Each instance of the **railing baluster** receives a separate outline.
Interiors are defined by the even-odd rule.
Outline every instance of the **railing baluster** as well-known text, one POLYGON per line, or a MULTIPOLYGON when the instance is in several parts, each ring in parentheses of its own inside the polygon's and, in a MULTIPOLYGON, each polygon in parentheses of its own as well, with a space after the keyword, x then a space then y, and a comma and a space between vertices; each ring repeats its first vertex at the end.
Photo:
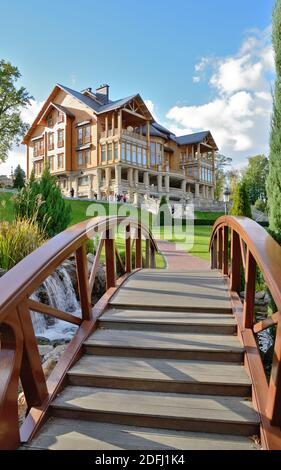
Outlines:
POLYGON ((129 273, 131 272, 132 268, 131 248, 131 228, 129 223, 126 227, 125 232, 125 238, 126 236, 125 243, 125 254, 126 268, 126 272, 129 273))
POLYGON ((280 319, 277 325, 276 335, 273 358, 270 381, 269 385, 268 398, 266 413, 270 420, 272 425, 281 427, 281 323, 280 319))
POLYGON ((136 247, 136 258, 135 267, 137 268, 141 268, 142 266, 142 242, 141 233, 141 229, 139 226, 137 230, 136 247))
POLYGON ((81 311, 83 320, 89 320, 91 317, 91 304, 89 292, 90 292, 89 282, 88 275, 88 263, 86 251, 86 246, 85 244, 77 249, 76 254, 76 260, 77 274, 79 294, 80 299, 81 311))
POLYGON ((24 342, 23 345, 23 354, 20 375, 21 380, 27 404, 29 409, 34 406, 40 406, 48 395, 48 392, 45 378, 41 363, 38 347, 35 335, 28 304, 28 298, 19 304, 17 308, 22 329, 24 342))
POLYGON ((216 233, 213 240, 211 250, 211 268, 213 269, 217 269, 217 258, 218 260, 217 253, 217 233, 216 233))
POLYGON ((241 278, 241 255, 240 238, 238 234, 233 229, 231 232, 231 268, 230 283, 230 287, 231 291, 239 292, 240 290, 241 278))
POLYGON ((148 237, 145 241, 145 268, 149 268, 150 264, 150 241, 148 237))
POLYGON ((156 266, 155 251, 154 246, 150 241, 150 268, 155 268, 156 266))
POLYGON ((224 226, 223 231, 223 273, 224 275, 228 275, 228 227, 226 226, 224 226))
POLYGON ((217 247, 218 253, 218 269, 221 270, 222 270, 223 260, 223 233, 222 228, 219 228, 218 233, 218 243, 217 247))
POLYGON ((115 244, 113 236, 112 230, 106 230, 105 249, 106 271, 106 285, 107 289, 112 288, 110 287, 115 287, 115 274, 116 270, 115 265, 115 244))
POLYGON ((256 274, 256 262, 254 258, 249 249, 247 249, 246 256, 245 284, 245 295, 243 311, 243 324, 245 328, 252 328, 254 321, 254 308, 255 296, 256 274))

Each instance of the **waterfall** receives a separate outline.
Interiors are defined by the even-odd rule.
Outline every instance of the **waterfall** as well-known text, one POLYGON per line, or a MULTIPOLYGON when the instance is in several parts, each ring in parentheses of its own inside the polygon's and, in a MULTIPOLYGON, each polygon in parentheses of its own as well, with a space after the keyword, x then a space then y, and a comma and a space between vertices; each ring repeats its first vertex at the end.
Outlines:
MULTIPOLYGON (((71 278, 65 268, 61 266, 54 271, 51 275, 47 277, 40 287, 32 294, 31 299, 41 302, 42 293, 46 299, 46 303, 53 307, 79 317, 81 317, 81 312, 80 305, 76 297, 76 294, 72 284, 71 278)), ((40 313, 32 312, 32 319, 35 335, 51 340, 67 339, 65 340, 70 340, 78 327, 62 320, 51 317, 48 321, 48 317, 40 313)))

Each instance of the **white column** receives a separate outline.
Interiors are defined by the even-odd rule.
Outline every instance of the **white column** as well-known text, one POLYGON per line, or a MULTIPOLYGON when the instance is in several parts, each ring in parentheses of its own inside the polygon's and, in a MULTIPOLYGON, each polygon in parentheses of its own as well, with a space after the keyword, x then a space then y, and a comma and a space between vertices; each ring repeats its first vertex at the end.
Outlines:
POLYGON ((135 169, 134 172, 134 183, 137 188, 139 181, 139 174, 137 169, 135 169))
POLYGON ((133 185, 133 170, 134 169, 130 168, 128 170, 128 178, 129 186, 132 187, 133 185))
POLYGON ((146 170, 146 172, 144 172, 144 184, 146 189, 149 189, 149 185, 150 183, 149 178, 149 174, 146 170))
POLYGON ((158 192, 162 192, 162 174, 158 174, 157 177, 158 192))
POLYGON ((184 193, 186 193, 186 180, 183 180, 181 184, 181 188, 184 193))
POLYGON ((195 183, 195 197, 198 198, 200 197, 199 183, 195 183))
POLYGON ((211 192, 211 196, 210 196, 213 201, 214 199, 214 187, 211 187, 211 191, 209 192, 211 192))
POLYGON ((99 168, 97 169, 96 180, 96 188, 97 198, 100 199, 101 197, 100 187, 101 181, 101 169, 99 168))
POLYGON ((170 190, 170 179, 169 175, 165 175, 165 191, 168 193, 170 190))
POLYGON ((115 165, 115 184, 117 185, 121 185, 121 166, 117 165, 115 165))

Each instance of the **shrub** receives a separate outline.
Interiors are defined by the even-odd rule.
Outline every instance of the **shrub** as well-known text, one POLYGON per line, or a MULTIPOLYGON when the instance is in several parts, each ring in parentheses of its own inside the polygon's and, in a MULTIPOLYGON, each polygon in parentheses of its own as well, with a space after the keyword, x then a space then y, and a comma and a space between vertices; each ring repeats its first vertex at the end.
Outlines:
POLYGON ((8 270, 37 248, 43 244, 45 240, 44 236, 37 223, 32 220, 25 218, 21 219, 17 219, 11 223, 7 222, 0 222, 0 265, 3 269, 8 270))
POLYGON ((255 209, 256 209, 262 212, 267 213, 267 202, 263 200, 259 199, 257 199, 254 205, 255 209))
POLYGON ((251 207, 246 185, 244 182, 240 182, 242 183, 238 183, 234 194, 233 202, 233 206, 231 211, 231 215, 240 216, 245 216, 251 218, 252 218, 251 207))
POLYGON ((71 208, 62 197, 61 191, 57 184, 56 178, 51 175, 48 167, 45 167, 42 176, 40 180, 36 180, 32 172, 29 182, 22 189, 15 198, 15 210, 16 216, 21 218, 24 217, 35 219, 42 231, 46 232, 49 237, 51 237, 64 230, 70 222, 71 218, 71 208))

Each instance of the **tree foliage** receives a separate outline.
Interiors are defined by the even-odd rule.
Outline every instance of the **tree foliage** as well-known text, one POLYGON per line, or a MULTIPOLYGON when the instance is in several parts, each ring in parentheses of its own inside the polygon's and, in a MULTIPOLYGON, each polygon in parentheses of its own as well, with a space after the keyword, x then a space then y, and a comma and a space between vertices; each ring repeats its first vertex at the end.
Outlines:
POLYGON ((29 180, 25 186, 18 194, 15 198, 15 214, 19 217, 35 218, 41 230, 51 237, 64 230, 70 222, 71 218, 71 208, 62 197, 61 191, 57 183, 56 178, 51 175, 48 167, 46 165, 40 180, 35 179, 33 171, 29 180))
POLYGON ((231 215, 240 216, 245 216, 251 218, 252 218, 251 207, 248 193, 246 185, 244 182, 239 182, 237 185, 234 195, 233 200, 233 206, 231 210, 231 215))
POLYGON ((225 168, 231 164, 232 160, 230 157, 227 157, 221 154, 216 154, 215 159, 215 198, 216 200, 220 200, 223 190, 225 183, 226 174, 225 168))
POLYGON ((22 169, 19 164, 15 169, 14 174, 14 185, 13 183, 14 188, 20 189, 24 187, 25 183, 25 173, 23 169, 22 169))
POLYGON ((266 181, 268 174, 268 158, 264 155, 259 155, 248 158, 248 165, 243 176, 243 180, 247 187, 250 200, 251 204, 255 204, 256 200, 266 201, 267 197, 266 192, 266 181))
POLYGON ((29 104, 32 98, 24 87, 21 87, 17 89, 15 83, 21 76, 19 70, 9 62, 0 59, 0 161, 5 161, 8 155, 9 150, 11 150, 13 143, 19 143, 21 138, 26 132, 29 126, 21 120, 21 110, 29 104))
POLYGON ((281 233, 281 0, 277 0, 275 6, 273 13, 273 24, 272 37, 275 56, 276 77, 274 93, 272 122, 271 125, 270 148, 269 165, 269 174, 267 180, 267 189, 270 229, 276 233, 281 233))

